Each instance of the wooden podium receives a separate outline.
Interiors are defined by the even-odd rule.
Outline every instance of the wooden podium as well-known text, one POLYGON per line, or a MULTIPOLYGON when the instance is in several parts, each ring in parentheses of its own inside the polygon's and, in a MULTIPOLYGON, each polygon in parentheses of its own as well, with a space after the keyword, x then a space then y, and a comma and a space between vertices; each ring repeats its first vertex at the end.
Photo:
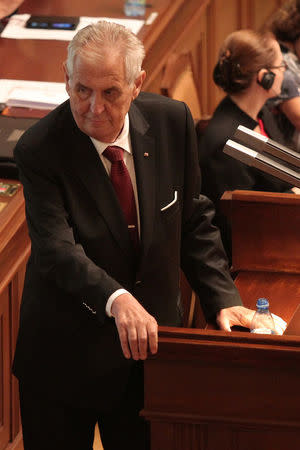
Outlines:
POLYGON ((23 286, 26 263, 30 253, 30 245, 25 218, 25 211, 22 186, 15 181, 0 180, 0 450, 23 450, 21 431, 17 382, 11 372, 11 367, 18 327, 19 315, 19 308, 23 286), (10 189, 5 189, 8 185, 14 186, 10 189))
MULTIPOLYGON (((159 353, 145 362, 145 405, 142 413, 151 425, 151 450, 214 450, 218 448, 225 450, 298 450, 300 446, 300 397, 299 388, 300 366, 300 335, 266 336, 252 335, 248 332, 233 331, 228 333, 217 330, 161 327, 159 333, 159 353)), ((269 299, 272 311, 289 321, 300 301, 300 197, 292 194, 276 194, 240 191, 235 191, 224 196, 224 203, 231 217, 233 233, 233 268, 238 274, 235 282, 239 289, 245 305, 254 308, 257 297, 264 296, 269 299)))

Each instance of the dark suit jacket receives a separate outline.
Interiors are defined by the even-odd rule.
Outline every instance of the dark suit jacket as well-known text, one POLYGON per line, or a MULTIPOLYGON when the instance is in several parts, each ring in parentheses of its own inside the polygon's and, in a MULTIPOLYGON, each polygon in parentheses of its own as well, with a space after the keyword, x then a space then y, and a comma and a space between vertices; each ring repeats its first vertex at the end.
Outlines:
MULTIPOLYGON (((219 104, 203 135, 199 140, 199 158, 202 175, 202 193, 208 196, 213 202, 217 202, 226 190, 243 189, 252 190, 281 192, 290 190, 291 186, 284 182, 255 168, 249 166, 225 154, 223 150, 226 141, 232 137, 238 125, 242 125, 252 130, 259 124, 243 111, 227 96, 219 104)), ((266 131, 270 138, 280 143, 284 143, 284 138, 276 125, 275 119, 270 111, 264 106, 260 114, 265 126, 266 131)))
POLYGON ((197 150, 193 121, 185 105, 153 94, 142 93, 130 107, 130 132, 133 151, 138 191, 141 223, 141 258, 137 268, 131 250, 127 228, 109 178, 89 137, 78 129, 71 114, 69 102, 64 103, 26 132, 16 146, 15 155, 24 189, 27 219, 32 246, 32 251, 27 269, 22 303, 19 335, 14 364, 14 373, 22 380, 31 381, 78 403, 114 404, 122 393, 133 363, 123 357, 114 320, 106 316, 105 307, 108 297, 117 289, 123 287, 130 291, 157 320, 160 325, 179 325, 181 320, 179 296, 179 269, 180 265, 199 294, 206 316, 212 316, 221 308, 242 303, 228 273, 218 232, 211 224, 214 210, 211 203, 203 196, 197 199, 198 171, 197 150), (178 200, 172 204, 176 191, 178 200))

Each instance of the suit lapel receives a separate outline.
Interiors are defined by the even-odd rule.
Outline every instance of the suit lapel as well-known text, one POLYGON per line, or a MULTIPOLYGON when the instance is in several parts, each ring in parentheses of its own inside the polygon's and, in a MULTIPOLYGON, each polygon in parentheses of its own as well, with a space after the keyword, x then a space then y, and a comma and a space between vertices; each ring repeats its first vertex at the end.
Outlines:
MULTIPOLYGON (((70 111, 70 129, 68 133, 64 128, 64 135, 69 137, 65 147, 71 149, 66 164, 72 168, 72 172, 78 176, 91 196, 94 200, 98 210, 102 216, 115 239, 126 254, 132 251, 126 224, 115 193, 105 169, 90 138, 79 130, 70 111)), ((155 138, 148 133, 149 125, 136 105, 132 104, 129 112, 130 122, 130 135, 136 175, 141 229, 141 243, 142 257, 147 254, 152 238, 154 230, 156 179, 156 154, 155 138)))
POLYGON ((141 236, 142 258, 147 254, 152 239, 154 228, 155 200, 156 184, 155 167, 156 161, 155 142, 155 138, 147 133, 149 130, 149 125, 135 104, 132 104, 129 112, 130 122, 130 134, 135 166, 136 177, 139 202, 139 207, 141 230, 141 236))
MULTIPOLYGON (((74 121, 71 132, 72 157, 68 162, 72 167, 72 171, 76 173, 86 188, 90 195, 94 200, 97 208, 107 225, 113 236, 120 246, 126 253, 130 253, 131 246, 127 229, 127 225, 122 213, 114 190, 106 171, 90 138, 79 130, 74 121)), ((68 146, 71 146, 69 141, 68 146)))

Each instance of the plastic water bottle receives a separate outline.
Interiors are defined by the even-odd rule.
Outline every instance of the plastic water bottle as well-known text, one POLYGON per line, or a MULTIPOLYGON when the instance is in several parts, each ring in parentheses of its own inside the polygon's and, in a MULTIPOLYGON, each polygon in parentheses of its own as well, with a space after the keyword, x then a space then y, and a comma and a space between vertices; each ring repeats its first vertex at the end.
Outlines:
POLYGON ((144 0, 128 0, 124 2, 124 12, 126 16, 133 17, 145 16, 146 1, 144 0))
POLYGON ((256 305, 257 309, 253 317, 251 322, 250 329, 251 333, 266 334, 277 334, 275 330, 275 324, 272 316, 269 310, 269 301, 265 298, 259 298, 256 305))

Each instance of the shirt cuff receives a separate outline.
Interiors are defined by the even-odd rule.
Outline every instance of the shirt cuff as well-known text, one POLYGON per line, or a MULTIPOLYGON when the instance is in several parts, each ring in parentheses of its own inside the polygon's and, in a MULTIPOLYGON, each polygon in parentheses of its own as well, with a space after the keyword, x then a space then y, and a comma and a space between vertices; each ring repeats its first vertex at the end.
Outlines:
POLYGON ((119 296, 122 294, 126 293, 130 293, 124 289, 118 289, 112 294, 111 295, 108 299, 105 310, 108 317, 113 317, 111 313, 111 309, 113 301, 119 296))

